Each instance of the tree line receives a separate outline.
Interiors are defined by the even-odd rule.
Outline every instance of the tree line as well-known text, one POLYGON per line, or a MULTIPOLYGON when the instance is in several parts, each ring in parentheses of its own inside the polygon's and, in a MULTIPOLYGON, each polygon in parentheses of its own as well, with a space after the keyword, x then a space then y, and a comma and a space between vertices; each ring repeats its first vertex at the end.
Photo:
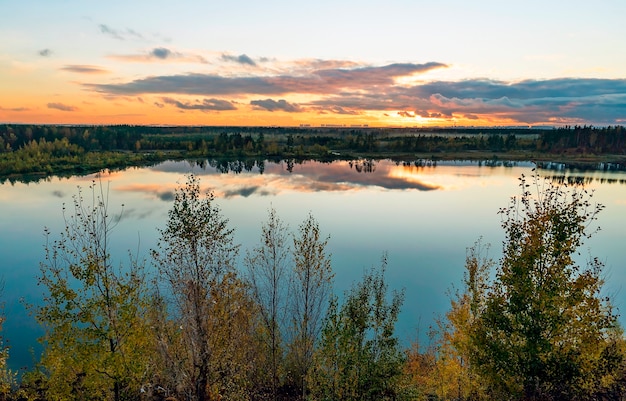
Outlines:
POLYGON ((467 251, 463 287, 450 293, 450 309, 430 330, 430 341, 403 348, 395 334, 395 324, 404 301, 404 289, 389 290, 386 280, 387 260, 384 252, 379 265, 368 270, 341 298, 333 292, 333 268, 327 248, 330 237, 325 236, 311 213, 293 232, 272 208, 260 230, 259 242, 238 259, 241 247, 234 243, 234 229, 216 204, 213 192, 202 193, 199 179, 192 174, 176 189, 174 200, 149 261, 130 255, 128 264, 114 265, 109 244, 123 213, 110 211, 106 188, 94 182, 85 195, 81 189, 63 210, 65 228, 57 235, 46 230, 45 254, 38 281, 44 292, 44 302, 29 308, 44 329, 42 358, 32 370, 24 373, 19 383, 6 364, 10 349, 3 347, 0 356, 0 398, 7 400, 493 400, 618 400, 626 396, 626 343, 610 299, 602 293, 602 262, 596 258, 580 266, 574 254, 594 232, 594 222, 603 207, 592 203, 592 194, 581 187, 521 176, 519 195, 500 211, 504 233, 503 256, 497 262, 488 256, 488 246, 479 241, 467 251))
POLYGON ((528 158, 534 155, 604 155, 623 156, 626 143, 626 128, 619 126, 600 127, 584 126, 564 127, 552 129, 493 128, 489 129, 448 128, 444 129, 326 128, 248 127, 163 127, 120 125, 114 126, 75 126, 11 125, 0 125, 0 178, 24 175, 81 174, 96 172, 102 169, 152 164, 163 160, 190 158, 287 159, 305 159, 328 160, 368 157, 386 157, 402 159, 417 153, 430 155, 435 158, 447 153, 456 153, 467 157, 467 152, 481 152, 493 156, 505 153, 512 155, 521 152, 523 157, 528 158))

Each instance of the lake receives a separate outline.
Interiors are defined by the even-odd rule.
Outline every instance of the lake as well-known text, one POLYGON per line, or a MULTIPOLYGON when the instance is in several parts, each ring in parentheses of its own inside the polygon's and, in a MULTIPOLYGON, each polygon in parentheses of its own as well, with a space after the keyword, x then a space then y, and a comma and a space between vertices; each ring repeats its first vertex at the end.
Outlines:
MULTIPOLYGON (((382 254, 388 253, 387 277, 390 289, 406 289, 406 298, 396 333, 405 344, 418 337, 423 340, 435 317, 445 313, 449 304, 448 291, 462 282, 466 249, 482 236, 483 242, 492 244, 490 255, 496 259, 500 256, 503 237, 498 209, 508 206, 511 196, 520 194, 518 177, 532 174, 534 163, 422 162, 405 164, 382 160, 370 161, 320 163, 311 161, 297 164, 267 162, 260 166, 247 166, 237 163, 217 166, 213 163, 167 162, 148 168, 138 168, 73 178, 53 178, 30 184, 4 182, 0 187, 0 275, 5 283, 3 297, 6 319, 2 334, 10 349, 10 367, 15 368, 33 365, 33 350, 41 330, 23 305, 40 303, 42 289, 37 286, 39 263, 43 258, 45 226, 57 235, 63 227, 62 206, 70 203, 80 185, 88 198, 88 186, 95 181, 107 191, 110 211, 124 212, 112 235, 114 260, 127 264, 129 251, 146 259, 150 269, 149 250, 155 246, 158 228, 164 228, 176 185, 185 181, 185 174, 192 172, 200 176, 202 188, 215 190, 217 203, 235 231, 236 241, 242 245, 240 258, 259 241, 261 223, 266 221, 268 208, 273 207, 294 232, 310 211, 317 220, 324 235, 330 235, 329 248, 335 274, 335 293, 340 294, 361 278, 364 270, 379 265, 382 254)), ((597 222, 601 229, 581 250, 580 261, 596 255, 606 264, 606 291, 618 308, 624 308, 622 288, 626 282, 626 246, 626 173, 610 171, 572 171, 555 164, 552 169, 538 169, 540 175, 585 181, 587 188, 594 190, 594 200, 606 206, 597 222)))

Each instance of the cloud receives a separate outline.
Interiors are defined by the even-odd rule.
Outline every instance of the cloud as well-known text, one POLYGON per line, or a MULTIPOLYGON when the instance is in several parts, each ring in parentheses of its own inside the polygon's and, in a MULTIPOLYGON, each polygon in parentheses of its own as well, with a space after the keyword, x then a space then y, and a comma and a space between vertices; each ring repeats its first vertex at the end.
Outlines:
POLYGON ((295 64, 301 68, 307 70, 339 69, 340 68, 355 68, 363 66, 356 62, 348 60, 335 60, 313 59, 302 59, 296 61, 295 64))
POLYGON ((105 74, 111 72, 107 70, 96 66, 86 65, 67 65, 59 69, 65 71, 84 74, 105 74))
MULTIPOLYGON (((363 114, 356 110, 350 110, 338 105, 332 104, 332 101, 330 101, 329 104, 320 107, 320 106, 311 107, 311 109, 316 111, 320 114, 328 114, 326 113, 345 115, 358 115, 363 114)), ((318 102, 315 103, 318 104, 318 102)))
POLYGON ((442 63, 429 63, 425 64, 396 64, 380 67, 366 67, 351 69, 329 69, 312 71, 307 75, 252 76, 242 77, 227 77, 214 74, 204 74, 194 73, 182 75, 159 76, 144 78, 121 84, 87 84, 84 86, 103 93, 131 95, 150 93, 172 93, 194 95, 257 94, 266 95, 280 95, 290 93, 324 94, 333 93, 346 88, 362 89, 375 85, 394 85, 394 78, 445 67, 442 63))
POLYGON ((244 186, 240 188, 238 188, 225 190, 222 195, 225 198, 230 198, 240 196, 244 197, 248 197, 252 195, 267 196, 272 194, 268 191, 259 186, 244 186))
POLYGON ((199 55, 175 51, 164 47, 156 47, 144 53, 140 54, 114 55, 110 55, 106 57, 119 61, 128 62, 161 62, 165 61, 172 62, 194 63, 207 64, 208 62, 203 56, 199 55))
POLYGON ((51 49, 45 48, 47 49, 43 49, 39 51, 38 50, 38 54, 43 57, 47 57, 51 56, 53 52, 52 51, 51 49))
POLYGON ((254 100, 249 103, 259 109, 263 109, 271 112, 276 111, 296 112, 300 111, 299 105, 289 103, 283 99, 277 101, 270 99, 263 100, 254 100))
POLYGON ((115 39, 120 40, 125 40, 129 38, 138 39, 144 40, 143 35, 133 30, 128 28, 124 30, 120 30, 112 28, 104 24, 99 24, 100 32, 115 39))
POLYGON ((149 53, 156 58, 165 59, 172 55, 172 51, 166 48, 158 47, 160 48, 155 48, 149 53))
MULTIPOLYGON (((419 117, 423 119, 475 121, 479 120, 510 124, 563 123, 618 124, 625 117, 626 79, 563 78, 539 80, 507 81, 486 79, 468 79, 456 81, 438 81, 411 83, 399 79, 447 67, 445 63, 436 62, 422 63, 397 63, 379 66, 369 66, 342 60, 298 60, 255 75, 248 70, 247 75, 234 75, 231 68, 225 73, 192 73, 146 77, 122 83, 95 83, 83 84, 85 88, 109 96, 137 96, 147 94, 207 97, 211 101, 182 102, 176 101, 168 103, 186 110, 198 110, 235 109, 234 103, 214 100, 222 97, 241 98, 250 103, 255 111, 316 112, 320 114, 361 115, 373 112, 409 118, 419 117), (303 95, 308 96, 307 102, 302 101, 303 95)), ((188 56, 163 48, 156 48, 141 56, 145 59, 162 61, 188 56)), ((221 54, 222 61, 251 65, 248 55, 233 56, 221 54)))
POLYGON ((67 105, 60 103, 48 103, 47 106, 48 108, 53 109, 70 112, 79 110, 79 109, 73 106, 67 105))
POLYGON ((173 105, 179 109, 188 110, 215 111, 222 111, 235 110, 237 109, 234 104, 228 101, 223 100, 219 99, 204 99, 201 101, 196 101, 195 103, 183 102, 167 97, 162 98, 162 100, 165 104, 173 105))
POLYGON ((451 98, 481 98, 496 99, 504 97, 522 99, 577 97, 622 93, 626 93, 626 79, 601 79, 579 78, 559 78, 544 80, 527 80, 516 82, 510 82, 482 79, 454 81, 438 81, 414 86, 406 90, 406 94, 423 98, 436 94, 451 98))
POLYGON ((238 55, 240 56, 235 56, 223 54, 220 58, 225 61, 235 62, 241 64, 253 66, 256 66, 256 62, 253 60, 248 56, 244 54, 238 55))
POLYGON ((394 78, 413 75, 417 73, 421 73, 440 68, 445 68, 448 66, 442 63, 430 62, 432 63, 420 64, 405 63, 403 64, 391 64, 386 66, 376 67, 364 67, 352 69, 346 69, 340 68, 319 70, 314 73, 323 79, 327 82, 340 87, 352 87, 354 82, 360 87, 372 85, 390 85, 394 84, 394 78))
POLYGON ((29 111, 30 109, 25 107, 7 108, 1 107, 0 105, 0 110, 16 112, 20 112, 29 111))
POLYGON ((173 191, 166 191, 164 192, 158 193, 157 195, 159 199, 166 202, 170 202, 174 200, 175 195, 173 191))

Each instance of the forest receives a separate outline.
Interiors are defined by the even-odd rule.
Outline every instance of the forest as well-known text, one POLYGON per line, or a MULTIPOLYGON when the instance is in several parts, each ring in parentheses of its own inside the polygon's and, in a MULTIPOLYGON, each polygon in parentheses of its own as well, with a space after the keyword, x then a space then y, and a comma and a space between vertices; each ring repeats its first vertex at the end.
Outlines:
POLYGON ((53 175, 62 176, 94 173, 104 169, 122 169, 127 167, 152 165, 167 160, 194 159, 243 160, 247 165, 266 160, 288 160, 292 162, 310 159, 322 161, 364 158, 401 160, 414 159, 453 159, 558 161, 584 163, 610 162, 624 165, 626 160, 626 128, 622 126, 597 127, 579 126, 544 129, 514 128, 419 128, 255 127, 200 127, 184 126, 166 127, 121 125, 113 126, 81 126, 13 125, 0 125, 0 181, 35 181, 53 175))
POLYGON ((76 193, 71 204, 62 209, 66 227, 59 233, 45 232, 45 257, 40 266, 39 285, 45 295, 42 304, 27 306, 44 330, 41 358, 34 368, 19 375, 6 366, 11 349, 5 345, 0 353, 0 400, 196 400, 622 400, 626 394, 626 342, 610 299, 603 293, 603 263, 597 258, 579 266, 574 256, 597 228, 595 223, 603 209, 583 187, 554 182, 536 175, 519 177, 519 194, 500 210, 504 235, 500 260, 491 259, 488 245, 479 240, 467 250, 463 286, 450 292, 450 308, 429 331, 429 341, 402 346, 395 334, 395 325, 404 301, 404 289, 389 290, 386 280, 387 260, 386 254, 343 294, 334 294, 332 258, 327 249, 330 239, 311 213, 294 231, 285 225, 277 211, 271 208, 259 231, 258 244, 243 251, 233 238, 234 229, 215 203, 215 194, 201 191, 199 178, 191 173, 178 188, 149 260, 140 260, 130 252, 126 265, 113 265, 109 244, 123 211, 109 210, 107 191, 98 181, 76 193))

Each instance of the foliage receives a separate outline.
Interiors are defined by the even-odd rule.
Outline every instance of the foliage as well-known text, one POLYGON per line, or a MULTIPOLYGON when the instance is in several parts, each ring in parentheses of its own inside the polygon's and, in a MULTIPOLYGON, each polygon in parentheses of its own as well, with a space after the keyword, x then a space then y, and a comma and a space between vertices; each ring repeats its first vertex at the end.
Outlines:
POLYGON ((166 228, 160 230, 159 250, 153 250, 153 256, 161 276, 167 284, 168 294, 173 300, 173 327, 179 328, 179 333, 172 333, 172 325, 166 320, 160 336, 162 348, 172 362, 167 373, 171 376, 165 379, 179 395, 196 400, 207 400, 217 396, 224 396, 230 399, 242 399, 249 389, 255 372, 257 349, 254 345, 257 341, 257 308, 248 295, 248 289, 238 276, 234 263, 239 248, 233 242, 233 231, 214 203, 214 195, 210 192, 203 196, 200 189, 199 179, 193 175, 188 175, 186 184, 176 190, 173 206, 169 212, 166 228))
POLYGON ((251 293, 259 308, 265 333, 265 343, 270 369, 270 377, 272 398, 276 399, 279 385, 284 356, 283 346, 285 325, 287 314, 287 290, 290 271, 289 267, 290 247, 287 227, 278 216, 274 208, 269 210, 267 222, 261 227, 261 236, 259 245, 250 252, 248 252, 244 262, 247 267, 251 293))
POLYGON ((479 240, 467 250, 464 280, 464 291, 456 291, 450 295, 450 309, 443 319, 438 319, 436 327, 432 328, 429 334, 433 343, 422 355, 416 342, 408 352, 409 358, 407 373, 423 395, 435 396, 439 399, 470 399, 474 400, 485 399, 484 389, 481 382, 470 365, 471 345, 471 328, 480 315, 484 294, 490 281, 488 275, 495 263, 487 257, 489 247, 479 240))
MULTIPOLYGON (((435 156, 451 152, 466 158, 469 152, 483 152, 481 158, 497 158, 499 153, 506 152, 508 157, 528 159, 532 154, 623 155, 626 142, 626 128, 622 126, 596 127, 587 126, 535 129, 514 127, 482 128, 415 128, 325 127, 220 127, 200 126, 158 127, 119 125, 111 126, 70 126, 10 125, 0 125, 0 179, 25 180, 39 179, 52 175, 84 174, 101 170, 146 165, 167 160, 179 159, 258 160, 322 160, 394 157, 401 161, 420 152, 435 156)), ((614 161, 623 160, 621 156, 611 156, 614 161)))
MULTIPOLYGON (((5 345, 1 335, 0 338, 0 399, 4 399, 11 394, 13 390, 17 383, 17 372, 10 369, 7 365, 9 354, 9 347, 5 345)), ((5 320, 3 315, 0 319, 0 331, 2 331, 2 327, 5 320)))
POLYGON ((121 400, 138 394, 146 369, 147 328, 142 317, 146 307, 143 266, 133 260, 127 268, 114 268, 110 253, 110 235, 121 216, 109 216, 107 193, 101 183, 98 187, 94 182, 89 188, 91 192, 91 201, 84 199, 81 189, 74 198, 72 214, 68 216, 64 205, 65 228, 57 240, 50 241, 51 233, 46 229, 46 259, 41 265, 40 284, 47 290, 43 305, 35 307, 36 318, 45 327, 45 334, 41 341, 45 346, 41 361, 41 365, 47 375, 47 397, 52 400, 84 399, 108 399, 121 400))
POLYGON ((292 367, 291 372, 293 381, 301 389, 303 397, 307 392, 306 378, 312 363, 315 343, 321 331, 325 310, 324 306, 329 297, 333 276, 330 257, 326 252, 326 248, 329 238, 322 240, 319 225, 310 213, 306 220, 299 226, 299 230, 293 239, 293 256, 294 260, 292 288, 291 290, 293 330, 289 345, 291 362, 292 367))
POLYGON ((616 352, 614 330, 617 323, 610 302, 600 294, 603 281, 601 276, 602 264, 598 259, 593 259, 583 268, 574 260, 577 250, 592 233, 589 227, 603 207, 591 203, 592 194, 583 189, 571 188, 540 180, 536 175, 532 181, 537 190, 536 195, 531 192, 529 183, 523 175, 520 179, 521 196, 513 198, 510 205, 500 211, 506 236, 503 246, 503 256, 497 268, 495 280, 486 288, 469 288, 475 315, 470 321, 470 361, 493 397, 529 400, 553 400, 592 399, 612 386, 618 375, 623 354, 616 352))
POLYGON ((398 385, 404 361, 394 329, 404 297, 403 293, 394 292, 390 301, 387 298, 387 286, 384 275, 388 263, 384 256, 380 269, 366 272, 362 280, 346 293, 343 305, 339 306, 337 297, 331 298, 324 324, 319 348, 316 353, 310 377, 310 383, 313 399, 322 400, 374 400, 397 399, 398 385))

